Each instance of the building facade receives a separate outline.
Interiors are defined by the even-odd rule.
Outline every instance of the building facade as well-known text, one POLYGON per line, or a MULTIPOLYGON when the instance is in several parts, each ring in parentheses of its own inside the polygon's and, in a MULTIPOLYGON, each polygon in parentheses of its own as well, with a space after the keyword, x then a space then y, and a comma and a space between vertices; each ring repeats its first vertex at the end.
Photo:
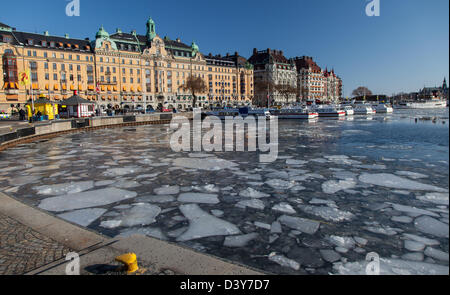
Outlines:
POLYGON ((2 86, 0 93, 0 110, 7 110, 11 105, 24 104, 34 95, 46 94, 50 100, 62 100, 72 95, 75 89, 81 97, 95 102, 98 108, 114 108, 143 109, 169 108, 186 109, 192 107, 192 94, 182 88, 189 76, 201 77, 207 86, 207 92, 198 94, 197 103, 201 107, 231 105, 245 105, 250 103, 253 97, 253 66, 244 58, 237 54, 224 56, 203 55, 194 41, 190 46, 178 39, 172 40, 167 37, 161 38, 156 32, 155 22, 150 18, 146 24, 146 35, 138 35, 135 31, 125 33, 118 29, 111 36, 102 26, 97 33, 94 40, 82 40, 65 37, 50 36, 47 32, 43 34, 20 32, 0 22, 0 52, 2 63, 0 82, 2 86), (26 69, 30 69, 32 84, 26 88, 19 83, 18 74, 26 69))
POLYGON ((259 51, 255 48, 253 51, 253 55, 247 60, 254 66, 254 80, 256 85, 260 86, 255 88, 255 96, 254 103, 260 105, 267 105, 267 101, 269 101, 273 104, 278 104, 296 101, 298 95, 292 94, 287 97, 287 98, 275 89, 277 85, 288 85, 294 88, 297 88, 297 69, 295 64, 284 56, 283 51, 270 49, 259 51))
POLYGON ((343 88, 342 79, 334 73, 334 69, 328 72, 328 69, 322 70, 313 59, 312 57, 306 56, 296 57, 293 59, 297 67, 298 75, 298 83, 299 99, 302 101, 311 101, 318 100, 326 102, 335 102, 341 98, 342 98, 343 88))

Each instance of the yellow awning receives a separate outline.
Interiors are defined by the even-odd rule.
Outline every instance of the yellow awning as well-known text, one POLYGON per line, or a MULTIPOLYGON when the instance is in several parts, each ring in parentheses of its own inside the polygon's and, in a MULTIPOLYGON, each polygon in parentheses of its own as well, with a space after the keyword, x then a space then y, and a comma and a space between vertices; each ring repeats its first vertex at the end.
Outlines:
POLYGON ((67 86, 64 84, 63 83, 62 88, 63 90, 67 90, 67 86))
POLYGON ((101 91, 105 91, 105 86, 103 84, 101 87, 101 91))
POLYGON ((111 86, 107 86, 107 90, 110 91, 111 91, 112 87, 111 89, 111 86))
POLYGON ((45 90, 49 90, 49 84, 45 84, 45 90))
POLYGON ((15 88, 15 84, 12 82, 10 82, 9 85, 10 88, 13 89, 15 88))
POLYGON ((71 91, 75 90, 75 86, 74 85, 70 85, 70 89, 71 91))
POLYGON ((55 84, 54 86, 54 90, 58 90, 59 89, 58 84, 55 84))
POLYGON ((116 91, 118 90, 117 86, 113 86, 113 90, 116 91))
POLYGON ((122 90, 124 91, 128 91, 127 90, 126 86, 123 86, 122 90))
POLYGON ((130 88, 131 93, 132 92, 134 92, 134 87, 132 85, 130 88))
POLYGON ((141 86, 137 86, 139 87, 137 88, 140 93, 142 90, 141 86))
POLYGON ((80 90, 80 92, 83 88, 81 84, 78 85, 78 90, 80 90))

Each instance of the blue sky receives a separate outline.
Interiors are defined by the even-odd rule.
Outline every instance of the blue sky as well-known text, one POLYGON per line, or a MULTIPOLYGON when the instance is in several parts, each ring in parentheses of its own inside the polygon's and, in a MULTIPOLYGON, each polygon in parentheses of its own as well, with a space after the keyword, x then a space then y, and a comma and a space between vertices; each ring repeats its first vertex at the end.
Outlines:
POLYGON ((53 35, 63 36, 66 32, 77 38, 94 37, 102 23, 110 34, 120 27, 125 33, 134 30, 144 35, 146 21, 150 15, 155 21, 157 33, 162 37, 167 36, 173 39, 179 37, 189 45, 194 39, 204 54, 232 53, 236 51, 248 58, 254 48, 263 49, 270 48, 283 50, 287 57, 312 55, 321 67, 333 68, 343 78, 345 96, 358 86, 365 85, 374 92, 382 94, 415 91, 424 86, 441 85, 444 77, 449 77, 449 0, 380 0, 382 14, 378 17, 368 17, 365 13, 365 7, 369 0, 231 0, 225 1, 203 0, 180 1, 130 0, 125 1, 107 0, 81 0, 81 17, 67 17, 64 10, 69 0, 22 0, 19 5, 13 1, 3 1, 0 21, 23 31, 42 33, 47 30, 53 35))

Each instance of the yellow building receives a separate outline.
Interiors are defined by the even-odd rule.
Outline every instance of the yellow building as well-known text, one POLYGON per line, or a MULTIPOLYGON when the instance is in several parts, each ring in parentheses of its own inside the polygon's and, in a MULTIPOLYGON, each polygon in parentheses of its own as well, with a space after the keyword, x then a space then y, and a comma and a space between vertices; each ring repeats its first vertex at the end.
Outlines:
POLYGON ((208 88, 207 92, 199 95, 197 103, 204 107, 212 105, 241 105, 250 103, 253 96, 253 69, 246 59, 237 54, 222 56, 203 55, 194 41, 190 47, 178 39, 161 38, 157 35, 154 21, 150 19, 146 23, 147 29, 146 35, 139 35, 134 31, 126 34, 119 29, 111 35, 101 26, 93 41, 53 36, 48 33, 38 34, 20 32, 0 22, 0 54, 2 61, 0 80, 0 110, 8 110, 11 104, 23 104, 32 96, 37 97, 43 93, 51 100, 61 100, 70 97, 76 89, 81 97, 94 101, 101 108, 171 108, 186 109, 193 106, 191 94, 183 90, 182 86, 190 75, 203 78, 208 88), (18 73, 26 69, 30 69, 32 84, 26 88, 18 84, 18 73))

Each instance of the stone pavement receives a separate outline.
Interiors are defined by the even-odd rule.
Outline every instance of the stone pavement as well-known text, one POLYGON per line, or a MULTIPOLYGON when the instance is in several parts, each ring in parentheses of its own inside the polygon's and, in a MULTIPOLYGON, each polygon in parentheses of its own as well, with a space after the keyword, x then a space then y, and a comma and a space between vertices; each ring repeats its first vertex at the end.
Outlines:
POLYGON ((64 275, 68 263, 65 259, 66 254, 70 252, 76 252, 80 259, 80 275, 122 275, 127 273, 117 271, 118 263, 114 261, 115 257, 122 254, 132 252, 137 254, 140 271, 136 275, 259 275, 264 274, 259 271, 212 256, 194 251, 188 248, 149 237, 140 235, 135 235, 123 238, 111 239, 51 215, 36 208, 31 207, 5 194, 0 191, 0 274, 55 275, 64 275))
POLYGON ((62 258, 71 251, 69 248, 34 230, 20 223, 14 219, 6 216, 0 213, 0 275, 21 275, 62 258))

